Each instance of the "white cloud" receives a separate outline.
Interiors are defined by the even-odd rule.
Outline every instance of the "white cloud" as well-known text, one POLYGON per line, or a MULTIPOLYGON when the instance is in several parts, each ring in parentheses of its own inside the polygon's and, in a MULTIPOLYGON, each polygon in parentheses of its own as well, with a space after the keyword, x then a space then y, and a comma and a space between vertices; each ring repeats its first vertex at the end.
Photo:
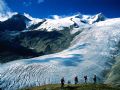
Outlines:
POLYGON ((38 2, 39 4, 44 2, 46 0, 38 0, 38 2))
POLYGON ((4 15, 8 12, 10 12, 10 8, 9 8, 4 0, 0 0, 0 15, 4 15))
POLYGON ((61 18, 61 16, 56 15, 52 15, 53 19, 57 20, 61 18))
POLYGON ((23 2, 23 5, 27 6, 25 7, 31 6, 32 2, 30 1, 28 2, 23 2))
POLYGON ((5 14, 0 14, 0 21, 5 21, 9 18, 10 18, 14 15, 19 14, 16 12, 8 12, 5 14))
POLYGON ((0 21, 4 21, 11 17, 13 15, 17 13, 15 11, 13 14, 13 11, 12 13, 6 2, 4 1, 6 0, 0 0, 0 21))

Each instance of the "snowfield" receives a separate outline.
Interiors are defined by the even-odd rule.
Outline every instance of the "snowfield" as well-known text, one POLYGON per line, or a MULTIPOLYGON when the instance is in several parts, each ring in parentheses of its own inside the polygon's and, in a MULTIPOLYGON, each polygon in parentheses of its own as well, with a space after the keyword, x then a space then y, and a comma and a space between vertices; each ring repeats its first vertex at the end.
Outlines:
MULTIPOLYGON (((116 56, 119 52, 118 44, 120 40, 120 18, 116 18, 112 19, 106 19, 105 21, 101 21, 94 23, 87 23, 87 28, 85 23, 82 27, 80 25, 82 24, 78 24, 80 28, 77 28, 77 31, 81 30, 84 27, 83 31, 73 39, 69 48, 61 52, 53 54, 27 59, 18 60, 0 65, 0 87, 4 90, 15 90, 21 88, 27 87, 36 86, 54 83, 60 83, 60 79, 64 76, 66 83, 69 79, 72 83, 74 83, 73 81, 75 76, 78 76, 81 83, 84 82, 83 77, 84 75, 88 75, 88 81, 92 83, 92 78, 95 73, 99 78, 99 82, 104 82, 105 78, 105 72, 110 69, 114 62, 114 56, 116 56)), ((45 26, 43 23, 38 29, 42 28, 46 28, 50 30, 49 25, 54 25, 51 27, 60 27, 55 25, 56 20, 58 20, 60 24, 61 22, 60 26, 67 25, 70 23, 65 24, 67 20, 67 17, 65 21, 61 19, 57 19, 53 21, 49 21, 52 23, 49 23, 45 26)), ((74 33, 74 29, 70 32, 74 33)))

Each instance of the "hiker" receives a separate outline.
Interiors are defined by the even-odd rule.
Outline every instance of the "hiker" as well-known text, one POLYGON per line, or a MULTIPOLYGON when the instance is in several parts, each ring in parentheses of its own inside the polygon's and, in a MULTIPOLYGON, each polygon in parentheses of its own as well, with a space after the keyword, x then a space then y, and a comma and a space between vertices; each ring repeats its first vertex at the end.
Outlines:
POLYGON ((87 83, 87 76, 88 75, 84 76, 85 83, 87 83))
POLYGON ((71 81, 69 79, 68 82, 67 81, 68 84, 68 88, 71 83, 71 81))
POLYGON ((96 84, 96 83, 97 78, 95 74, 93 78, 94 84, 96 84))
POLYGON ((77 75, 74 79, 76 85, 77 83, 78 85, 78 79, 77 75))
POLYGON ((68 85, 72 83, 70 82, 72 81, 68 80, 68 85))
POLYGON ((64 86, 64 82, 65 84, 64 76, 61 80, 61 88, 65 87, 64 86))

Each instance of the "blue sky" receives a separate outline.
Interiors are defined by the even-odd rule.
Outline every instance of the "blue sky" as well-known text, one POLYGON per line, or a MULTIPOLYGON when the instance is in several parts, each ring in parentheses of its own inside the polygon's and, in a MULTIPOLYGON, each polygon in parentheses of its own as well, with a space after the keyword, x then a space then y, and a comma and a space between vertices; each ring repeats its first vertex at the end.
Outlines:
POLYGON ((79 12, 83 14, 96 14, 101 12, 107 17, 112 17, 110 18, 116 17, 120 17, 120 0, 5 0, 5 1, 10 9, 15 12, 17 12, 24 13, 24 12, 29 14, 34 17, 43 18, 49 17, 51 15, 71 15, 79 12))

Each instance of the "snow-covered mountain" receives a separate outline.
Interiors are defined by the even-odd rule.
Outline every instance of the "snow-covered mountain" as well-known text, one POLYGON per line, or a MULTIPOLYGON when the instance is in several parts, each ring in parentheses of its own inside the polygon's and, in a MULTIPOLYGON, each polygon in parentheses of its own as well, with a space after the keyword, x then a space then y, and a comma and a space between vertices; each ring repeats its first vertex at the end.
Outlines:
POLYGON ((38 30, 45 30, 50 31, 57 30, 61 30, 65 27, 69 27, 73 25, 75 27, 73 28, 78 28, 79 26, 83 26, 83 25, 85 26, 87 24, 92 24, 100 21, 104 21, 105 20, 105 16, 101 13, 98 14, 93 16, 87 15, 83 15, 79 14, 71 16, 62 17, 55 15, 54 14, 53 19, 46 19, 40 20, 42 19, 30 18, 32 17, 27 14, 24 14, 25 16, 32 20, 27 26, 28 27, 32 27, 30 26, 35 25, 41 22, 43 22, 37 27, 33 29, 38 30))
POLYGON ((0 65, 0 87, 4 90, 15 90, 21 88, 41 85, 55 83, 59 83, 61 78, 61 77, 65 77, 66 83, 69 79, 73 84, 73 78, 78 75, 80 83, 81 82, 83 82, 83 77, 84 75, 88 75, 89 80, 87 81, 92 82, 92 78, 95 73, 99 79, 99 82, 103 82, 106 80, 106 76, 111 69, 111 68, 114 64, 115 60, 113 59, 119 54, 120 28, 120 18, 107 19, 105 16, 100 13, 101 14, 93 15, 95 16, 87 15, 81 15, 81 14, 70 16, 65 17, 61 17, 55 16, 55 18, 53 19, 39 19, 33 18, 26 14, 23 15, 27 18, 27 23, 25 17, 23 21, 25 20, 26 28, 17 31, 17 34, 13 33, 14 30, 10 31, 14 37, 18 35, 17 39, 12 37, 10 33, 10 35, 12 41, 14 41, 10 43, 16 42, 20 45, 25 47, 30 50, 33 50, 37 52, 42 51, 40 50, 47 52, 49 51, 49 53, 42 56, 38 56, 33 58, 16 60, 11 62, 5 63, 0 65), (42 47, 40 48, 38 50, 38 47, 42 47), (38 42, 42 42, 43 43, 38 43, 38 42), (33 46, 33 42, 34 40, 34 44, 33 46), (43 46, 47 45, 47 47, 43 46), (54 48, 59 48, 59 51, 58 49, 54 48), (30 43, 29 41, 30 38, 30 43), (55 52, 52 51, 57 51, 55 52))
MULTIPOLYGON (((3 22, 7 22, 11 20, 13 20, 15 23, 15 19, 16 21, 18 20, 25 21, 22 23, 26 23, 26 28, 26 29, 31 30, 45 30, 49 31, 58 30, 63 30, 64 27, 67 27, 74 26, 74 28, 78 28, 80 26, 84 26, 88 24, 92 24, 100 21, 104 21, 106 19, 104 15, 101 13, 100 13, 96 15, 90 16, 92 15, 84 15, 78 14, 71 16, 61 17, 56 15, 52 16, 54 17, 50 19, 50 18, 43 19, 35 18, 32 17, 28 14, 24 13, 23 15, 18 13, 12 13, 8 14, 8 15, 1 18, 0 21, 3 22)), ((21 30, 25 30, 25 28, 23 29, 21 30)))

